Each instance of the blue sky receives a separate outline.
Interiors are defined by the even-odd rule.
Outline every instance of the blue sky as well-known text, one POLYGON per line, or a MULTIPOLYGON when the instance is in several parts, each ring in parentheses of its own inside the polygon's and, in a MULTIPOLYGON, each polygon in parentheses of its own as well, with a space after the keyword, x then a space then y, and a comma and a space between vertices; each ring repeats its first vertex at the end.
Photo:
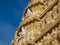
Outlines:
POLYGON ((21 18, 25 8, 28 3, 29 0, 0 0, 0 45, 10 45, 11 41, 12 40, 14 36, 14 32, 15 32, 17 27, 21 21, 21 18))

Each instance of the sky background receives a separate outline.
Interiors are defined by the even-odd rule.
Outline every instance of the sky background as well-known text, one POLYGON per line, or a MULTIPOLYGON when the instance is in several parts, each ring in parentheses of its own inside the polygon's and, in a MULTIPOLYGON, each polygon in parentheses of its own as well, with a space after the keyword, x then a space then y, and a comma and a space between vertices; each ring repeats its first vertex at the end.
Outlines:
POLYGON ((21 21, 21 18, 25 8, 27 5, 29 0, 0 0, 0 45, 10 45, 11 42, 14 37, 14 33, 15 33, 17 27, 21 21))

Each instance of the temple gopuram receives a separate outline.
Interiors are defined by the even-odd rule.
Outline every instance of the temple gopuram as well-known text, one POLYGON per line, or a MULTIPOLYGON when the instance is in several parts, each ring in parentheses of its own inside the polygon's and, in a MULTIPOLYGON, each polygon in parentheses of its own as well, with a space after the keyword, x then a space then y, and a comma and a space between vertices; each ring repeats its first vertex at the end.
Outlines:
MULTIPOLYGON (((16 30, 15 35, 14 33, 14 38, 11 43, 11 45, 60 45, 60 0, 30 0, 24 11, 24 14, 22 16, 22 20, 17 29, 16 30)), ((28 0, 26 0, 26 1, 27 1, 28 0)))

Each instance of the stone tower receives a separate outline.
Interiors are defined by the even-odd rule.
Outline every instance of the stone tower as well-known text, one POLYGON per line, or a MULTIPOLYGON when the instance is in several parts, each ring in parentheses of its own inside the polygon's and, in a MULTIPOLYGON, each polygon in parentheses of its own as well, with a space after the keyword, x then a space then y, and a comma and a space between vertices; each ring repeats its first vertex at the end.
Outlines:
POLYGON ((22 17, 22 21, 18 27, 15 33, 14 38, 12 41, 11 45, 60 45, 60 0, 30 0, 30 1, 24 12, 23 16, 22 17))

